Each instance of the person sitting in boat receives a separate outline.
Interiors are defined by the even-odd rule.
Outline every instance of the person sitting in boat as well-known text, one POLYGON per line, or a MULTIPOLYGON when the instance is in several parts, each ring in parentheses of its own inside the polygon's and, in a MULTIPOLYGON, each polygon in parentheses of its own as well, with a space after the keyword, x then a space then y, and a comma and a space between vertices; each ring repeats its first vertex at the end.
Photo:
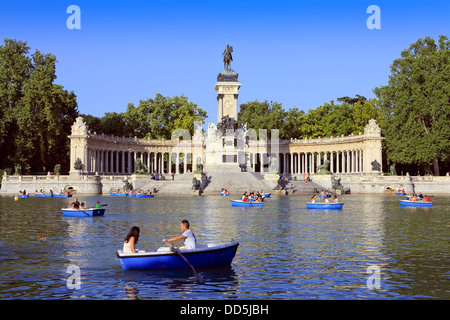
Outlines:
POLYGON ((418 198, 424 198, 423 194, 420 192, 418 196, 418 198))
POLYGON ((249 200, 248 199, 246 193, 244 193, 241 199, 241 200, 245 202, 249 200))
POLYGON ((123 251, 125 253, 136 253, 135 245, 137 244, 139 237, 140 232, 140 228, 136 226, 133 226, 128 233, 125 239, 124 238, 123 251))
POLYGON ((337 195, 334 195, 333 203, 334 201, 334 203, 338 203, 338 200, 337 195))
POLYGON ((82 210, 88 209, 85 207, 84 201, 82 204, 81 202, 79 209, 83 209, 82 210))
POLYGON ((184 245, 185 245, 187 249, 195 249, 196 247, 196 238, 194 234, 189 228, 189 224, 188 220, 182 220, 180 224, 180 228, 183 233, 180 235, 176 237, 169 239, 164 239, 161 241, 166 242, 172 242, 184 240, 184 245))
POLYGON ((416 196, 414 193, 409 199, 409 201, 414 202, 416 201, 416 196))
POLYGON ((323 203, 326 204, 330 203, 329 202, 328 198, 326 197, 323 198, 323 203))
POLYGON ((228 194, 228 191, 226 189, 224 189, 223 194, 226 194, 224 195, 228 194))
POLYGON ((147 192, 147 195, 151 195, 152 193, 149 189, 147 192))
POLYGON ((97 209, 101 209, 101 205, 100 205, 99 201, 96 201, 96 205, 95 208, 97 209))
POLYGON ((429 202, 431 202, 430 198, 426 195, 425 194, 424 201, 429 202))
POLYGON ((77 197, 76 199, 75 197, 74 202, 72 202, 71 207, 73 209, 79 209, 80 205, 80 202, 79 204, 77 197))
POLYGON ((315 203, 316 195, 313 195, 310 200, 311 203, 315 203))

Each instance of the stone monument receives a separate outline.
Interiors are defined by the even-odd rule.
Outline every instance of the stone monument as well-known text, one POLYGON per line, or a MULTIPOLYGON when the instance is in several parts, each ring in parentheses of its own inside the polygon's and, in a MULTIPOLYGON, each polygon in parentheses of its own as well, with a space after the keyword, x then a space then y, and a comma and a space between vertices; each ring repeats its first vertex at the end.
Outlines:
POLYGON ((213 170, 219 167, 222 172, 226 171, 241 172, 239 157, 239 149, 245 150, 241 142, 246 140, 242 138, 246 133, 246 129, 238 126, 238 91, 241 85, 238 81, 238 75, 230 66, 232 59, 233 46, 227 45, 227 48, 223 51, 224 70, 219 73, 217 77, 217 82, 214 88, 217 92, 218 109, 217 125, 210 123, 208 126, 208 136, 205 147, 205 165, 209 170, 213 170))

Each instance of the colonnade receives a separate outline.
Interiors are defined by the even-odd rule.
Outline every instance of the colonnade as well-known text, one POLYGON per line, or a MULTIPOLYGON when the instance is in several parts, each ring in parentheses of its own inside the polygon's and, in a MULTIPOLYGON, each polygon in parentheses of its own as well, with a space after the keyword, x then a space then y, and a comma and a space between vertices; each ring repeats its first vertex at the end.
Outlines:
POLYGON ((119 151, 107 150, 87 149, 86 155, 87 157, 84 162, 86 164, 84 170, 89 174, 131 174, 136 171, 138 158, 147 168, 147 173, 169 174, 174 173, 178 174, 187 172, 192 169, 192 153, 166 152, 149 152, 119 151))
POLYGON ((360 150, 348 150, 325 152, 284 152, 277 154, 249 153, 250 163, 255 172, 267 172, 270 160, 274 156, 277 160, 277 168, 279 173, 284 174, 297 174, 308 173, 313 174, 317 172, 320 165, 324 164, 327 159, 329 162, 328 170, 334 173, 363 173, 363 150, 359 149, 360 150))

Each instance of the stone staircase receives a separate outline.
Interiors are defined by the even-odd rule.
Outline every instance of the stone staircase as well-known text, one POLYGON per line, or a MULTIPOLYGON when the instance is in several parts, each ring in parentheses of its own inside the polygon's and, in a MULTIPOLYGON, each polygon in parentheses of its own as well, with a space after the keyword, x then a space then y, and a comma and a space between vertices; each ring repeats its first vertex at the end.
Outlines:
MULTIPOLYGON (((202 181, 202 194, 214 194, 219 195, 223 189, 227 189, 230 194, 237 195, 241 195, 245 192, 250 192, 254 190, 259 191, 263 190, 265 193, 280 194, 298 194, 314 194, 326 189, 315 182, 307 182, 290 179, 284 186, 284 190, 273 190, 277 184, 277 180, 264 180, 264 174, 252 172, 241 172, 239 168, 233 167, 208 167, 204 166, 204 171, 210 179, 202 181)), ((166 180, 151 180, 149 176, 135 176, 130 180, 133 184, 134 190, 152 191, 161 194, 198 194, 198 190, 192 190, 192 179, 196 176, 194 173, 177 174, 173 181, 171 175, 165 174, 166 180)))

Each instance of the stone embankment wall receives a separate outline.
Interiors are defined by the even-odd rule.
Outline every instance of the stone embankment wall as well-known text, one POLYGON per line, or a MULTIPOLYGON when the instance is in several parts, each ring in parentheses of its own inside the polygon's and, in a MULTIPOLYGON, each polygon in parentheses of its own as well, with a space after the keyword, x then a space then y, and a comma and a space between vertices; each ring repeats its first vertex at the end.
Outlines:
MULTIPOLYGON (((9 176, 5 174, 2 179, 0 194, 13 195, 25 190, 29 193, 42 190, 48 193, 51 189, 54 193, 68 190, 72 190, 79 194, 109 194, 111 190, 123 189, 126 180, 133 185, 134 190, 154 191, 155 188, 160 194, 198 194, 191 190, 193 174, 176 175, 173 181, 171 175, 165 175, 166 180, 155 181, 148 176, 131 175, 117 176, 112 175, 108 176, 90 175, 73 176, 67 175, 54 176, 50 175, 34 176, 9 176)), ((379 194, 393 192, 403 189, 409 194, 414 193, 443 194, 450 193, 450 176, 390 176, 355 174, 337 174, 327 176, 311 175, 312 181, 321 187, 332 191, 332 177, 341 179, 340 182, 345 189, 350 189, 351 193, 374 193, 379 194)), ((211 188, 211 194, 217 193, 220 188, 211 188)), ((223 186, 231 190, 232 186, 223 186)), ((210 193, 206 187, 205 194, 210 193)), ((270 192, 265 186, 265 191, 270 192)), ((216 179, 222 180, 218 176, 216 179)), ((302 179, 299 175, 298 180, 302 179)))

